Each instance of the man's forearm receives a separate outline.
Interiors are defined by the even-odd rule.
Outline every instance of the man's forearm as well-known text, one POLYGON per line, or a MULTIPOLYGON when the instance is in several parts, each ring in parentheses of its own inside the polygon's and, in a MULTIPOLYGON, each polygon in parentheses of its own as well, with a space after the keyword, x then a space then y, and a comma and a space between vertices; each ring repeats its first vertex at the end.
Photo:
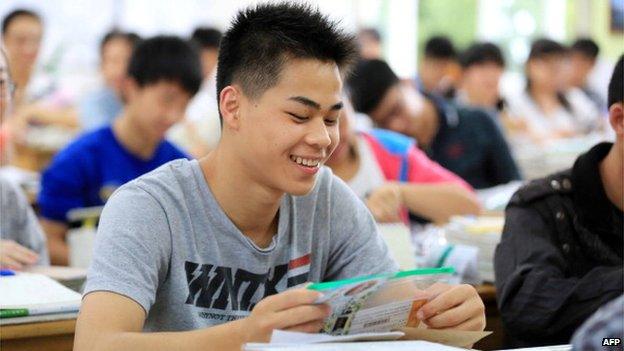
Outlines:
POLYGON ((400 184, 400 190, 405 206, 413 213, 428 219, 436 223, 446 223, 450 217, 454 215, 479 214, 481 210, 480 205, 475 195, 458 185, 449 183, 436 184, 400 184))
POLYGON ((109 332, 103 333, 96 331, 88 325, 77 325, 74 347, 75 351, 91 350, 96 351, 140 351, 181 350, 196 351, 225 350, 240 351, 246 340, 246 332, 242 326, 242 319, 220 325, 203 329, 181 332, 157 332, 153 333, 139 332, 109 332))

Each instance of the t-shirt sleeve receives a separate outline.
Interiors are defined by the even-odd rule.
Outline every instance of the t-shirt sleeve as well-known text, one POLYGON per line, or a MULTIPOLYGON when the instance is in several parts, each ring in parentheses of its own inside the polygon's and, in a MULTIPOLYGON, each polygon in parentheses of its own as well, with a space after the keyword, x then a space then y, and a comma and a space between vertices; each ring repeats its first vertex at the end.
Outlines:
POLYGON ((137 302, 148 313, 155 300, 158 286, 167 276, 171 250, 171 233, 166 214, 162 206, 154 197, 133 182, 122 187, 109 199, 102 213, 96 237, 92 263, 89 269, 84 294, 88 294, 95 291, 110 291, 127 297, 137 302))
POLYGON ((71 147, 62 151, 55 157, 49 167, 44 171, 41 181, 41 190, 38 197, 38 202, 41 216, 48 219, 61 222, 66 222, 68 211, 75 208, 80 208, 85 206, 84 200, 87 177, 83 157, 75 148, 71 147))
POLYGON ((409 181, 413 183, 441 183, 441 182, 458 184, 468 190, 473 191, 472 187, 457 175, 446 169, 433 160, 429 159, 425 153, 414 146, 412 146, 407 153, 409 169, 409 181))
POLYGON ((36 217, 25 196, 17 186, 1 178, 0 183, 3 208, 0 214, 0 223, 3 223, 0 233, 2 233, 2 239, 12 240, 21 245, 35 252, 40 256, 36 265, 49 265, 49 257, 45 237, 36 217))
POLYGON ((391 256, 387 246, 380 235, 378 229, 372 216, 364 204, 348 187, 344 182, 331 174, 330 202, 331 204, 330 215, 330 253, 324 281, 344 279, 363 275, 394 272, 400 268, 391 256))

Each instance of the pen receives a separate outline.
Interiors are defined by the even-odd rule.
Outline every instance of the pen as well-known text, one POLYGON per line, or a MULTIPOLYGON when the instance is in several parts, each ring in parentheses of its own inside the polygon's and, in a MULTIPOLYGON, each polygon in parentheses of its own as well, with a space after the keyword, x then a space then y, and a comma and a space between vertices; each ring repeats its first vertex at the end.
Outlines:
POLYGON ((12 270, 8 269, 0 269, 0 276, 14 276, 15 274, 16 273, 12 270))

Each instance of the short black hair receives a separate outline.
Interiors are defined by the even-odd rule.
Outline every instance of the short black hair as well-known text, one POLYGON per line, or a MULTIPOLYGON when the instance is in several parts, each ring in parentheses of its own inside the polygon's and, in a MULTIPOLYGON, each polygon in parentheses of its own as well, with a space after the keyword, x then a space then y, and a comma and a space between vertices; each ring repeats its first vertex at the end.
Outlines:
POLYGON ((11 23, 19 17, 22 16, 30 17, 35 19, 41 23, 42 21, 41 17, 35 12, 31 10, 25 9, 16 9, 11 12, 4 17, 2 21, 2 34, 5 35, 11 23))
POLYGON ((218 49, 219 47, 222 36, 222 33, 218 29, 209 27, 197 27, 193 32, 191 36, 191 41, 197 45, 202 49, 218 49))
POLYGON ((102 55, 105 45, 111 41, 117 39, 121 39, 126 40, 129 45, 134 49, 138 43, 141 39, 140 36, 135 33, 131 32, 126 32, 114 29, 105 34, 100 43, 100 52, 102 55))
POLYGON ((600 50, 598 45, 592 39, 588 38, 579 38, 573 43, 571 47, 571 51, 579 53, 592 60, 596 59, 598 55, 600 50))
POLYGON ((368 36, 375 40, 375 41, 380 43, 382 41, 382 37, 380 33, 376 28, 368 27, 366 28, 362 28, 358 33, 358 37, 364 36, 368 36))
POLYGON ((219 52, 217 70, 217 100, 223 88, 235 82, 239 84, 246 95, 254 98, 259 96, 278 82, 283 65, 290 59, 315 59, 320 61, 335 62, 342 74, 344 75, 357 55, 357 48, 354 37, 338 28, 338 24, 330 20, 316 9, 305 3, 282 2, 261 4, 249 7, 239 12, 222 38, 219 52))
POLYGON ((432 37, 428 39, 424 46, 424 56, 429 58, 438 59, 455 59, 457 56, 457 52, 451 40, 446 36, 441 35, 437 35, 432 37))
POLYGON ((624 55, 621 55, 614 69, 608 88, 608 105, 609 107, 616 103, 620 102, 624 102, 624 55))
POLYGON ((536 40, 532 44, 531 49, 529 55, 529 59, 538 59, 542 58, 546 56, 555 55, 565 55, 569 50, 563 45, 553 40, 545 38, 541 38, 536 40))
POLYGON ((474 65, 486 63, 493 63, 500 67, 505 67, 505 61, 502 52, 498 46, 489 42, 484 42, 482 43, 474 43, 462 53, 459 59, 460 64, 464 69, 474 65))
POLYGON ((142 41, 137 45, 133 53, 128 66, 128 75, 136 81, 138 85, 142 87, 150 84, 154 84, 162 80, 175 82, 180 84, 185 91, 192 95, 198 91, 202 82, 201 66, 198 54, 194 47, 184 40, 175 36, 157 36, 152 38, 142 41))
POLYGON ((390 88, 399 83, 399 79, 386 62, 378 59, 372 59, 370 60, 362 60, 357 63, 353 71, 347 79, 347 90, 351 98, 352 105, 357 112, 369 113, 375 109, 382 100, 390 88))

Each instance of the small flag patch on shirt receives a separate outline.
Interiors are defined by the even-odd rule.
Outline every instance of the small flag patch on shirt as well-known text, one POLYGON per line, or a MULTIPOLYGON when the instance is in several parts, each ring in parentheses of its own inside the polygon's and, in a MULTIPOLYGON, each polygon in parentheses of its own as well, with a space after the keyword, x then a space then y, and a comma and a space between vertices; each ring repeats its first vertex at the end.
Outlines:
POLYGON ((308 280, 308 276, 310 268, 311 258, 311 254, 309 253, 300 257, 290 260, 288 264, 288 279, 287 283, 288 287, 290 287, 304 283, 308 280))

